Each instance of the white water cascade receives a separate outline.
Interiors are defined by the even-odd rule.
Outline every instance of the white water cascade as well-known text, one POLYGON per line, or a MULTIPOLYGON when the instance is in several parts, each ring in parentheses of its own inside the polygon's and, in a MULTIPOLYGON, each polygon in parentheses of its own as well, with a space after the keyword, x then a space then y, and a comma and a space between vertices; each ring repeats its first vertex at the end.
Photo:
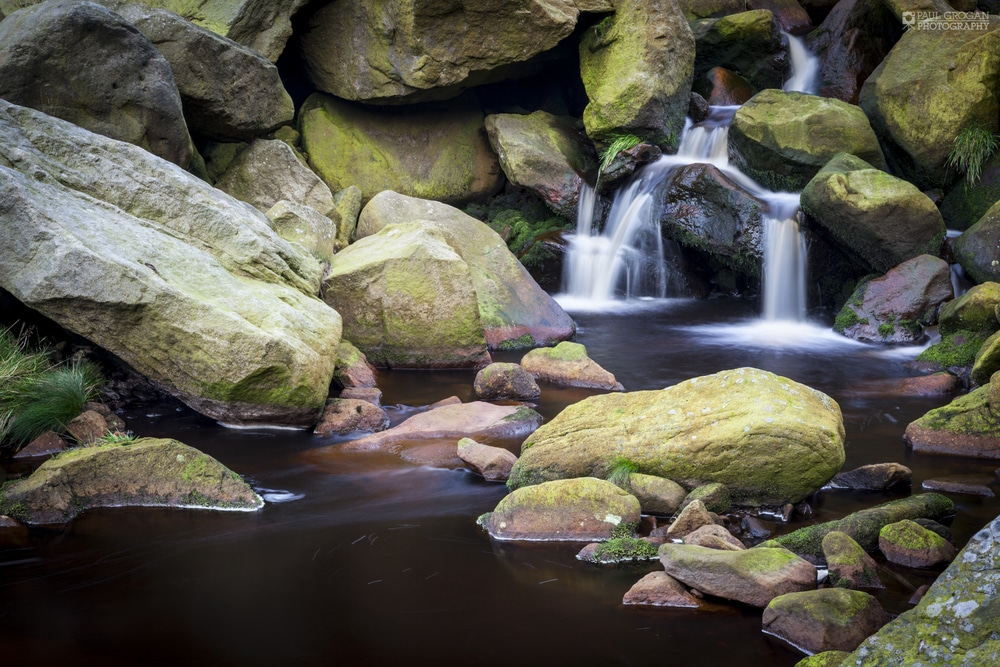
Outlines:
MULTIPOLYGON (((562 301, 599 307, 620 298, 661 298, 681 295, 671 289, 676 272, 665 258, 654 194, 675 168, 694 163, 709 163, 723 171, 729 178, 769 206, 764 221, 763 318, 770 321, 803 321, 806 311, 806 246, 798 224, 799 197, 797 193, 776 193, 768 190, 728 163, 728 127, 738 106, 713 106, 709 118, 698 124, 686 123, 677 154, 663 157, 642 169, 633 180, 614 193, 603 232, 594 225, 600 204, 593 189, 584 185, 580 195, 577 230, 570 240, 565 262, 562 301)), ((787 35, 792 74, 784 87, 785 91, 813 92, 819 61, 807 51, 801 39, 787 35)))

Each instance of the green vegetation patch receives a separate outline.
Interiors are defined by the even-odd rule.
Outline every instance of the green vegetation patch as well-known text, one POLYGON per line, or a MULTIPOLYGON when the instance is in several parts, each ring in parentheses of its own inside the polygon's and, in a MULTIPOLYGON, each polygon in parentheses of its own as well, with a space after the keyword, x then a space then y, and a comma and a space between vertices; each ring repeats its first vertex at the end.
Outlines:
POLYGON ((965 174, 966 183, 970 186, 974 185, 980 178, 983 166, 1000 146, 1000 137, 976 122, 961 131, 957 136, 949 153, 946 164, 947 168, 954 168, 965 174))
POLYGON ((988 336, 986 333, 967 330, 960 330, 943 336, 940 342, 927 348, 917 356, 917 360, 936 363, 944 368, 971 365, 976 355, 988 336))
POLYGON ((482 221, 501 236, 508 248, 530 272, 541 271, 557 257, 555 253, 545 241, 553 240, 562 232, 572 228, 572 223, 562 217, 555 214, 539 199, 523 193, 508 193, 493 197, 485 204, 472 204, 465 209, 465 213, 482 221))

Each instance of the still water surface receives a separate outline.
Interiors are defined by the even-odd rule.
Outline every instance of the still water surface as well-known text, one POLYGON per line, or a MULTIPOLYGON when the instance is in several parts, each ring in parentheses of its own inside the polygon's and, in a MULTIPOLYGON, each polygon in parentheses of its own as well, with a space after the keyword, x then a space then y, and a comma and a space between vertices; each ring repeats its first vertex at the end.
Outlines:
MULTIPOLYGON (((474 524, 477 516, 492 509, 505 493, 505 486, 487 483, 467 472, 415 465, 386 454, 356 453, 317 457, 309 452, 334 441, 300 432, 228 429, 173 405, 149 407, 125 416, 138 435, 176 437, 211 454, 245 476, 269 501, 262 511, 250 514, 137 508, 90 511, 65 528, 32 530, 26 537, 0 536, 0 655, 4 664, 115 665, 468 665, 685 665, 792 666, 803 656, 760 632, 760 610, 728 604, 698 611, 623 607, 624 592, 655 564, 608 570, 574 560, 581 545, 495 543, 474 524)), ((914 493, 923 479, 946 474, 976 474, 992 477, 996 463, 912 454, 900 439, 907 423, 947 400, 897 397, 892 382, 915 373, 906 366, 916 353, 858 345, 829 335, 822 327, 766 328, 756 323, 750 305, 736 300, 660 302, 616 313, 575 313, 581 343, 630 390, 661 388, 695 376, 741 366, 754 366, 782 374, 828 393, 842 405, 847 433, 847 469, 871 462, 898 461, 914 469, 914 493)), ((452 395, 471 401, 474 372, 380 372, 383 401, 397 422, 421 406, 452 395)), ((901 495, 826 491, 813 496, 814 521, 827 520, 901 495)), ((954 495, 959 512, 951 527, 960 544, 1000 512, 997 500, 954 495)), ((895 614, 906 609, 909 589, 933 576, 896 570, 909 581, 892 583, 879 599, 895 614)), ((544 385, 538 409, 548 418, 591 392, 544 385)), ((801 518, 781 532, 806 524, 801 518)))

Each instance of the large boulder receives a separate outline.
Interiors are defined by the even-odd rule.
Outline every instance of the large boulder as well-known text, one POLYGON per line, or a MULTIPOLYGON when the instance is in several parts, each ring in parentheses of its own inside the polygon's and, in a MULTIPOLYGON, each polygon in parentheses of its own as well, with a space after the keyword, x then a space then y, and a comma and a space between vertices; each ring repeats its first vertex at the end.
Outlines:
POLYGON ((977 123, 995 133, 998 128, 1000 75, 1000 19, 993 17, 989 23, 989 30, 920 29, 919 25, 908 30, 864 83, 859 96, 860 106, 868 116, 881 142, 892 171, 922 188, 939 188, 955 171, 948 172, 946 163, 955 139, 963 129, 977 123))
POLYGON ((997 202, 973 225, 954 240, 953 249, 955 258, 969 278, 977 283, 1000 282, 1000 264, 997 260, 997 249, 1000 245, 1000 202, 997 202))
POLYGON ((589 102, 584 111, 583 118, 588 136, 597 141, 609 143, 619 134, 632 134, 647 142, 669 149, 677 148, 689 102, 695 57, 695 42, 687 21, 674 0, 617 0, 613 14, 585 31, 580 44, 581 73, 589 102))
POLYGON ((825 164, 805 186, 801 195, 801 206, 838 245, 844 248, 866 270, 883 273, 905 261, 922 254, 938 255, 946 233, 943 218, 932 200, 910 183, 891 175, 853 155, 838 154, 825 164))
POLYGON ((786 549, 761 547, 741 550, 721 550, 693 545, 666 543, 659 547, 660 560, 668 574, 682 583, 703 593, 738 601, 753 606, 763 608, 774 598, 783 594, 816 589, 816 567, 786 549))
POLYGON ((596 173, 596 158, 593 149, 573 118, 554 115, 541 110, 528 114, 494 114, 486 117, 485 125, 491 145, 498 155, 501 167, 510 182, 523 187, 536 194, 555 212, 570 219, 575 218, 581 188, 584 181, 593 183, 596 173))
POLYGON ((1000 644, 997 640, 1000 628, 996 610, 1000 600, 1000 518, 996 518, 975 534, 954 560, 930 587, 915 608, 904 612, 862 643, 843 665, 865 664, 892 667, 908 667, 919 664, 930 667, 992 665, 1000 658, 1000 644))
POLYGON ((481 367, 491 362, 470 267, 448 243, 448 238, 439 230, 411 222, 387 227, 377 234, 358 240, 332 258, 330 270, 323 283, 324 300, 342 316, 344 333, 374 365, 392 368, 438 368, 481 367))
POLYGON ((944 454, 992 459, 1000 458, 1000 374, 995 373, 988 384, 956 398, 947 405, 931 410, 918 419, 908 424, 904 433, 904 440, 911 445, 914 452, 944 454))
POLYGON ((942 335, 963 331, 974 331, 987 336, 1000 329, 1000 321, 995 314, 1000 306, 1000 283, 991 281, 975 285, 958 297, 944 304, 939 313, 939 330, 942 335))
POLYGON ((288 144, 279 140, 256 139, 237 155, 214 185, 236 198, 249 203, 265 213, 282 199, 309 206, 324 215, 329 215, 334 208, 334 199, 330 188, 304 164, 288 144))
POLYGON ((568 0, 491 0, 444 2, 344 0, 324 5, 310 17, 308 30, 301 36, 301 51, 309 78, 318 89, 344 99, 377 103, 451 98, 462 89, 504 76, 493 71, 502 66, 525 61, 551 48, 574 31, 581 2, 568 0))
POLYGON ((925 519, 940 520, 954 513, 955 507, 951 499, 936 493, 925 493, 892 501, 853 513, 844 518, 804 527, 773 539, 774 542, 812 561, 822 562, 824 558, 823 540, 830 533, 836 531, 846 534, 861 546, 867 553, 873 553, 878 547, 879 532, 883 526, 905 519, 925 519))
POLYGON ((848 153, 858 156, 878 168, 885 168, 885 160, 868 120, 859 108, 838 100, 799 93, 768 89, 757 94, 735 113, 729 132, 729 154, 734 164, 751 177, 773 190, 798 192, 837 153, 848 153))
POLYGON ((902 25, 883 0, 846 0, 836 4, 823 21, 821 25, 806 38, 809 49, 819 58, 819 94, 853 104, 857 103, 861 87, 866 79, 878 66, 902 34, 902 25))
POLYGON ((210 456, 173 439, 141 438, 125 445, 113 444, 74 448, 46 461, 29 477, 7 485, 0 492, 0 514, 9 513, 28 524, 55 524, 68 522, 87 509, 124 506, 160 506, 252 511, 263 507, 263 501, 243 479, 210 456))
POLYGON ((294 110, 292 99, 284 87, 276 67, 268 60, 252 49, 200 27, 172 12, 117 0, 99 0, 101 4, 123 17, 145 35, 170 64, 183 105, 185 119, 190 130, 199 135, 221 140, 243 140, 264 134, 293 120, 294 110))
POLYGON ((678 168, 670 177, 667 187, 662 189, 661 225, 664 233, 682 244, 707 253, 732 270, 759 277, 763 258, 764 219, 767 209, 766 203, 749 193, 715 165, 696 163, 678 168))
POLYGON ((340 316, 316 298, 321 274, 318 261, 274 234, 266 217, 178 168, 137 147, 97 135, 57 119, 0 101, 0 236, 0 285, 23 303, 121 358, 143 375, 196 410, 224 422, 312 425, 326 400, 341 329, 340 316))
POLYGON ((632 496, 613 484, 604 480, 591 478, 557 480, 517 490, 503 498, 493 511, 479 518, 479 522, 493 538, 503 540, 588 541, 609 539, 617 525, 637 523, 640 518, 639 502, 632 496))
POLYGON ((954 296, 950 266, 942 259, 929 255, 920 255, 897 266, 884 275, 860 284, 836 318, 834 329, 850 338, 866 342, 889 343, 917 343, 925 337, 923 325, 936 324, 938 308, 954 296))
POLYGON ((386 189, 409 195, 458 205, 484 199, 498 190, 503 182, 503 175, 496 155, 491 148, 484 129, 484 115, 477 105, 462 103, 408 107, 404 114, 393 108, 365 108, 322 94, 314 94, 305 101, 299 112, 302 145, 311 166, 334 192, 352 185, 359 187, 366 201, 386 189))
POLYGON ((138 3, 171 11, 208 30, 251 48, 261 54, 272 62, 276 62, 284 50, 286 43, 292 34, 291 20, 294 14, 306 4, 308 0, 136 0, 138 3))
POLYGON ((48 2, 17 12, 0 22, 0 98, 12 103, 36 109, 108 137, 131 143, 185 168, 192 164, 196 154, 183 114, 182 105, 170 64, 157 50, 151 41, 119 15, 99 5, 79 0, 48 2))
POLYGON ((873 596, 865 592, 835 588, 790 593, 779 596, 770 601, 763 613, 762 626, 764 633, 778 637, 807 653, 816 653, 830 650, 853 651, 862 641, 888 623, 891 617, 873 596))
POLYGON ((763 9, 737 13, 718 19, 709 19, 693 22, 691 26, 696 42, 696 56, 693 75, 697 79, 707 74, 713 68, 722 67, 742 77, 751 83, 755 90, 770 88, 781 88, 787 67, 786 56, 779 29, 771 11, 763 9))
POLYGON ((772 373, 752 368, 742 368, 691 379, 660 391, 641 391, 593 396, 568 407, 527 439, 507 485, 512 489, 553 479, 588 476, 605 477, 617 459, 628 459, 642 473, 665 477, 690 488, 710 481, 727 484, 735 502, 746 505, 771 505, 802 500, 824 484, 839 470, 844 460, 844 428, 839 405, 825 394, 772 373))
POLYGON ((430 232, 439 233, 467 265, 471 275, 471 286, 478 300, 480 317, 489 348, 511 349, 552 344, 570 337, 575 333, 575 324, 553 298, 543 291, 507 247, 503 240, 485 224, 444 203, 410 197, 386 190, 380 193, 367 204, 360 215, 355 235, 358 240, 377 233, 389 225, 400 223, 413 223, 430 232))

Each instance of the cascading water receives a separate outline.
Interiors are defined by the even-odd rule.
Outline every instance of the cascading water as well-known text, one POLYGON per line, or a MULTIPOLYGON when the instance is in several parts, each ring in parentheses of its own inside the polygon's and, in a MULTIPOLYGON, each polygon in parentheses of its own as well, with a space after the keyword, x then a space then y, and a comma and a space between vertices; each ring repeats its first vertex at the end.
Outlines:
MULTIPOLYGON (((709 118, 698 124, 686 123, 677 154, 663 157, 641 170, 637 178, 615 192, 603 233, 595 227, 599 199, 593 189, 585 185, 580 195, 577 230, 570 239, 566 259, 562 300, 600 305, 619 298, 680 296, 670 290, 676 272, 665 258, 654 194, 675 168, 694 163, 709 163, 720 169, 732 180, 769 206, 764 220, 763 319, 770 321, 802 321, 806 312, 806 246, 798 224, 799 196, 795 193, 777 193, 769 191, 728 163, 728 126, 738 107, 734 106, 712 106, 709 118)), ((783 87, 785 91, 813 92, 819 61, 807 51, 801 39, 786 34, 791 62, 792 75, 783 87)))

